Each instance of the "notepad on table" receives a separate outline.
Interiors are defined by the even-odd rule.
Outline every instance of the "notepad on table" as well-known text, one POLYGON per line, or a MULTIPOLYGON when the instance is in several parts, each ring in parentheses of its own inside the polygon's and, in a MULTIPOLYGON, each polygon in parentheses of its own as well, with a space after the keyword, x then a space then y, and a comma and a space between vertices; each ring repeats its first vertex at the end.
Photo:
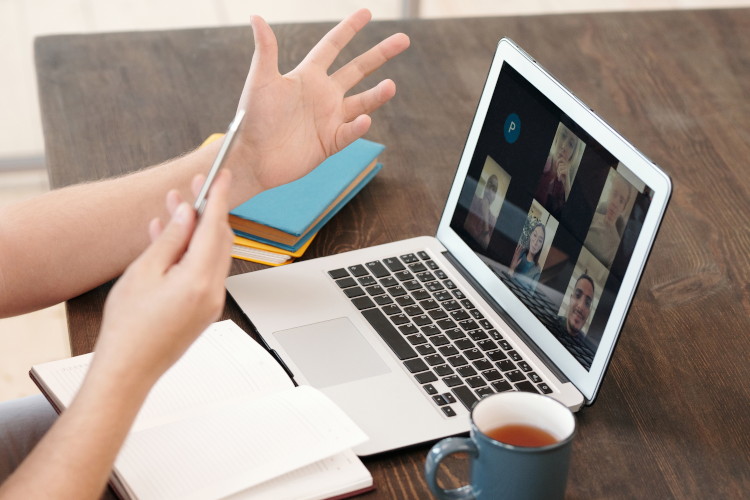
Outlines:
MULTIPOLYGON (((111 483, 120 496, 127 499, 199 499, 222 498, 302 499, 341 498, 372 489, 372 476, 350 449, 368 438, 326 395, 309 386, 295 386, 282 368, 268 352, 230 320, 212 324, 154 386, 137 417, 115 462, 111 483)), ((58 411, 69 406, 83 380, 93 353, 32 366, 30 375, 58 411)))

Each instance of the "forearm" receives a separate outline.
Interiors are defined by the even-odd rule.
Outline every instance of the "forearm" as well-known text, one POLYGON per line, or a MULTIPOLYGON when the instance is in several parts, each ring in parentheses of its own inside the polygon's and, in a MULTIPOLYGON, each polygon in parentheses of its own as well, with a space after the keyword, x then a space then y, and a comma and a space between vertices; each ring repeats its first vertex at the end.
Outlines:
POLYGON ((148 392, 152 381, 139 376, 132 376, 133 371, 124 366, 121 370, 109 368, 96 372, 93 365, 91 371, 71 406, 64 412, 33 451, 10 478, 0 488, 0 498, 22 498, 26 499, 43 498, 99 498, 109 477, 114 461, 134 419, 148 392))
MULTIPOLYGON (((81 294, 121 274, 125 268, 148 244, 147 224, 154 217, 169 218, 164 203, 165 192, 177 188, 185 200, 192 200, 190 181, 196 173, 207 173, 220 143, 214 143, 184 156, 124 177, 55 190, 37 198, 0 210, 0 317, 16 315, 45 307, 81 294)), ((230 201, 233 207, 258 191, 236 174, 230 201)), ((242 170, 242 157, 230 158, 229 166, 233 171, 242 170)))

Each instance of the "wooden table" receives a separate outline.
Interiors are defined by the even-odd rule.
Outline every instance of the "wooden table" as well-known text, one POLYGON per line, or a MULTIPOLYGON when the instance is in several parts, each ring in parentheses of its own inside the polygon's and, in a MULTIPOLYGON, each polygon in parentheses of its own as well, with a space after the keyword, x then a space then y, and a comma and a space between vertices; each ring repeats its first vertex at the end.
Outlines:
MULTIPOLYGON (((412 48, 376 75, 394 77, 400 90, 394 102, 377 112, 369 138, 389 146, 381 158, 386 167, 369 186, 324 228, 305 256, 313 257, 434 232, 496 44, 503 35, 514 39, 626 137, 673 176, 674 196, 597 402, 580 412, 567 493, 570 498, 736 498, 750 495, 750 193, 750 10, 720 10, 375 22, 356 38, 343 56, 352 56, 391 32, 404 31, 412 37, 412 48)), ((211 133, 224 130, 241 89, 252 52, 252 37, 247 26, 193 30, 47 37, 36 41, 36 55, 49 175, 53 187, 117 175, 171 158, 196 146, 211 133)), ((422 474, 427 445, 366 459, 378 487, 371 498, 423 498, 428 496, 422 474)), ((69 327, 74 355, 92 350, 108 285, 67 302, 69 327)), ((291 24, 274 27, 280 41, 281 70, 291 69, 331 24, 291 24)), ((466 463, 460 459, 450 463, 445 481, 455 484, 466 463)), ((224 316, 249 327, 236 306, 229 300, 224 316)), ((237 261, 232 273, 251 271, 262 266, 237 261)))

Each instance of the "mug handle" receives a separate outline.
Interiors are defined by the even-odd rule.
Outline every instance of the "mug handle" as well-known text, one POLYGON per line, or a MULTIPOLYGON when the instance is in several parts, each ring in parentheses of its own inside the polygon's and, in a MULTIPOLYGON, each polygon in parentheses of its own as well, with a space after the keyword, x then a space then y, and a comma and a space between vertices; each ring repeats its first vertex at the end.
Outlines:
POLYGON ((441 461, 451 454, 462 452, 466 452, 475 459, 478 455, 478 450, 475 443, 471 438, 462 438, 455 437, 443 439, 433 446, 427 456, 425 464, 425 474, 428 486, 433 494, 439 499, 444 500, 475 499, 470 483, 455 489, 447 490, 440 488, 437 484, 437 471, 441 461))

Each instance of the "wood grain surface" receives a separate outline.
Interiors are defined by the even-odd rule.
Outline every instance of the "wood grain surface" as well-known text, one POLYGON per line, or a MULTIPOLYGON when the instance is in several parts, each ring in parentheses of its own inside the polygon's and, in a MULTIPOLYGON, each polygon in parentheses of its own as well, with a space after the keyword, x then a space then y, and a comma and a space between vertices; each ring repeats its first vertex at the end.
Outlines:
MULTIPOLYGON (((378 22, 371 24, 347 48, 339 61, 356 54, 393 31, 404 31, 412 38, 412 48, 364 83, 388 76, 397 82, 398 96, 376 114, 368 138, 386 144, 382 172, 322 230, 305 256, 309 258, 419 235, 434 233, 498 39, 506 35, 515 40, 602 117, 671 175, 675 184, 672 200, 597 402, 580 411, 567 492, 568 498, 741 498, 750 496, 750 222, 750 10, 717 10, 378 22)), ((209 134, 223 130, 232 117, 253 51, 252 37, 248 26, 174 31, 56 36, 37 39, 35 50, 49 174, 53 188, 122 174, 168 159, 198 146, 209 134)), ((423 474, 424 458, 430 444, 366 459, 378 487, 369 498, 427 498, 423 474)), ((88 352, 94 347, 107 285, 67 302, 73 354, 88 352)), ((332 24, 276 25, 282 70, 291 69, 332 24)), ((467 464, 459 456, 441 474, 447 486, 463 483, 467 464)), ((224 315, 247 329, 248 324, 230 298, 224 315)), ((251 271, 262 266, 236 260, 232 273, 251 271)))

